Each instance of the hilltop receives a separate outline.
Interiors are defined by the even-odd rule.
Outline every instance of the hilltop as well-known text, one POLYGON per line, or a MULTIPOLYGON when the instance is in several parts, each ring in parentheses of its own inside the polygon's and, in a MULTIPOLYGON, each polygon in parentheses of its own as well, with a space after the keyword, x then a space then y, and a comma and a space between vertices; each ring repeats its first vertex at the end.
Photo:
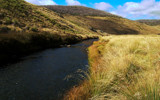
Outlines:
POLYGON ((43 6, 49 9, 54 11, 55 12, 63 14, 67 14, 81 16, 112 16, 119 17, 121 16, 117 16, 107 12, 95 9, 82 6, 58 6, 60 5, 51 6, 47 5, 49 6, 43 6))

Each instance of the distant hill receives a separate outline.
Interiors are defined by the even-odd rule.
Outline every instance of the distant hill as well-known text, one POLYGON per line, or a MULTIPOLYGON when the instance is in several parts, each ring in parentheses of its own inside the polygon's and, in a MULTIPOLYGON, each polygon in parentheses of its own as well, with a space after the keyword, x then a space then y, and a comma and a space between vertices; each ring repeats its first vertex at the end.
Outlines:
POLYGON ((56 12, 62 16, 67 20, 75 24, 75 25, 86 29, 87 28, 88 30, 88 28, 94 32, 105 34, 155 34, 160 33, 160 30, 157 28, 142 24, 138 22, 132 21, 121 17, 117 15, 114 15, 110 13, 103 11, 90 8, 81 6, 43 6, 55 12, 56 12))
POLYGON ((92 31, 101 32, 105 34, 105 33, 112 34, 120 35, 125 34, 158 34, 160 33, 160 29, 157 27, 151 26, 134 21, 123 18, 117 17, 112 17, 108 16, 104 17, 94 16, 73 16, 68 15, 64 16, 64 18, 78 26, 85 27, 89 27, 92 31))
POLYGON ((160 20, 156 19, 158 20, 154 19, 156 20, 149 20, 146 19, 142 20, 136 20, 141 23, 145 23, 145 24, 153 26, 160 25, 160 20))
MULTIPOLYGON (((98 10, 95 9, 82 6, 59 6, 55 5, 51 6, 47 5, 49 6, 43 6, 58 13, 65 14, 75 15, 86 16, 117 16, 110 13, 104 11, 98 10)), ((118 15, 117 17, 119 17, 118 15)))

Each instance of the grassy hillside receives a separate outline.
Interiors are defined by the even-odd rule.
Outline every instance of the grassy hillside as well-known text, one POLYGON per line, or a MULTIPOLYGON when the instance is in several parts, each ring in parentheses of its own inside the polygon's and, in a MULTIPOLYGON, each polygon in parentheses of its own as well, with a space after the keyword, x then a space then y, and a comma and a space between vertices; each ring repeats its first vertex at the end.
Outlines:
POLYGON ((91 31, 100 33, 105 34, 158 34, 160 33, 160 29, 157 27, 148 26, 148 25, 126 19, 109 13, 103 11, 97 10, 90 8, 78 6, 43 6, 57 12, 58 13, 64 17, 64 19, 65 19, 73 23, 77 26, 82 27, 86 29, 90 29, 91 31))
MULTIPOLYGON (((12 30, 17 31, 21 31, 19 32, 26 31, 32 31, 37 32, 43 30, 44 27, 45 29, 45 26, 50 27, 54 27, 54 20, 48 17, 48 15, 46 15, 39 11, 40 10, 42 9, 38 8, 37 7, 25 2, 26 1, 20 0, 1 0, 0 3, 1 3, 0 8, 0 15, 1 27, 2 32, 7 30, 3 29, 6 25, 12 32, 12 30)), ((41 10, 43 11, 46 9, 41 10)), ((53 15, 55 15, 54 12, 53 15)))
POLYGON ((160 20, 149 20, 145 19, 147 20, 136 20, 141 23, 145 23, 145 24, 153 26, 160 25, 160 20))
POLYGON ((98 32, 102 32, 103 34, 107 33, 108 34, 156 34, 160 33, 160 29, 157 27, 150 26, 145 24, 141 24, 141 23, 126 19, 125 18, 115 17, 106 16, 106 17, 89 16, 74 16, 66 15, 64 18, 78 25, 79 26, 84 27, 88 27, 93 31, 98 32))
POLYGON ((93 100, 103 100, 107 99, 114 100, 159 100, 160 96, 160 92, 159 94, 160 89, 159 85, 160 81, 160 72, 159 68, 160 68, 159 58, 160 54, 159 55, 160 43, 160 37, 158 36, 152 36, 148 35, 150 36, 114 36, 104 37, 98 42, 94 43, 94 45, 90 47, 89 52, 89 58, 91 67, 90 70, 90 75, 88 79, 83 84, 78 87, 73 88, 68 94, 66 98, 64 99, 75 100, 88 100, 89 98, 93 100))
POLYGON ((60 34, 67 34, 65 33, 74 34, 104 34, 102 35, 111 34, 156 34, 160 33, 160 32, 159 28, 155 27, 148 26, 144 24, 140 24, 137 22, 122 18, 103 11, 97 10, 90 8, 78 6, 44 6, 46 7, 36 6, 26 2, 23 0, 0 0, 1 5, 0 6, 0 33, 19 32, 27 32, 25 33, 34 32, 46 32, 60 34), (56 11, 58 13, 52 12, 56 10, 56 11))
POLYGON ((93 34, 96 33, 89 30, 76 26, 72 23, 66 20, 59 14, 56 13, 47 9, 47 8, 36 6, 28 3, 23 0, 0 0, 0 31, 1 33, 13 31, 18 32, 46 32, 62 34, 70 33, 71 34, 93 34))
POLYGON ((55 5, 57 6, 43 6, 58 13, 65 14, 75 15, 82 16, 117 16, 112 14, 111 14, 104 11, 98 10, 95 9, 82 6, 59 6, 55 5))

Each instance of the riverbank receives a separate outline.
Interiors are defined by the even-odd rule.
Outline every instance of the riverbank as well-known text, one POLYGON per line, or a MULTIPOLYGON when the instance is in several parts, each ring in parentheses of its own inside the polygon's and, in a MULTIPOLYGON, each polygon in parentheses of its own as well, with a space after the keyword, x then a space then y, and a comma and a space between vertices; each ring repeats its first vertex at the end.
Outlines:
POLYGON ((92 45, 93 41, 97 41, 97 39, 88 39, 90 40, 86 40, 70 45, 70 47, 53 48, 46 49, 39 52, 36 52, 25 57, 22 57, 22 60, 20 60, 14 63, 7 65, 6 68, 1 68, 0 71, 0 100, 7 100, 10 98, 15 98, 15 100, 62 100, 64 94, 74 86, 78 85, 81 82, 86 78, 80 76, 85 75, 85 71, 87 71, 89 66, 87 48, 91 45, 92 45))
POLYGON ((81 85, 70 90, 67 95, 65 99, 72 100, 88 100, 86 99, 99 100, 108 99, 119 100, 123 99, 124 100, 157 100, 160 98, 159 89, 160 91, 159 85, 160 73, 159 69, 160 67, 159 62, 160 52, 159 54, 160 44, 160 37, 155 35, 156 36, 147 35, 149 36, 132 36, 128 35, 130 36, 114 36, 104 37, 99 41, 94 43, 89 49, 90 70, 90 74, 88 80, 87 80, 81 85))
POLYGON ((12 33, 8 34, 0 34, 0 66, 1 66, 8 63, 13 61, 19 58, 32 53, 35 52, 49 48, 61 47, 60 46, 60 45, 73 44, 79 42, 83 40, 89 39, 98 38, 98 36, 92 35, 84 35, 64 34, 60 34, 42 33, 12 33))

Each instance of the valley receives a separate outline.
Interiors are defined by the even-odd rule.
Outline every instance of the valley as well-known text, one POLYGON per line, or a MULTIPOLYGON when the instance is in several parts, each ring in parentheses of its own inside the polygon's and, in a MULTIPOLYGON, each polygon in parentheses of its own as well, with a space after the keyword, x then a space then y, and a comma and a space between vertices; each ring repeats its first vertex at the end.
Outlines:
POLYGON ((82 6, 71 6, 49 5, 35 5, 23 0, 0 0, 0 99, 7 100, 62 100, 107 100, 159 100, 160 96, 160 85, 160 74, 159 70, 160 64, 159 60, 160 54, 159 50, 160 48, 160 27, 159 20, 149 20, 145 19, 139 20, 131 20, 108 12, 82 6))

